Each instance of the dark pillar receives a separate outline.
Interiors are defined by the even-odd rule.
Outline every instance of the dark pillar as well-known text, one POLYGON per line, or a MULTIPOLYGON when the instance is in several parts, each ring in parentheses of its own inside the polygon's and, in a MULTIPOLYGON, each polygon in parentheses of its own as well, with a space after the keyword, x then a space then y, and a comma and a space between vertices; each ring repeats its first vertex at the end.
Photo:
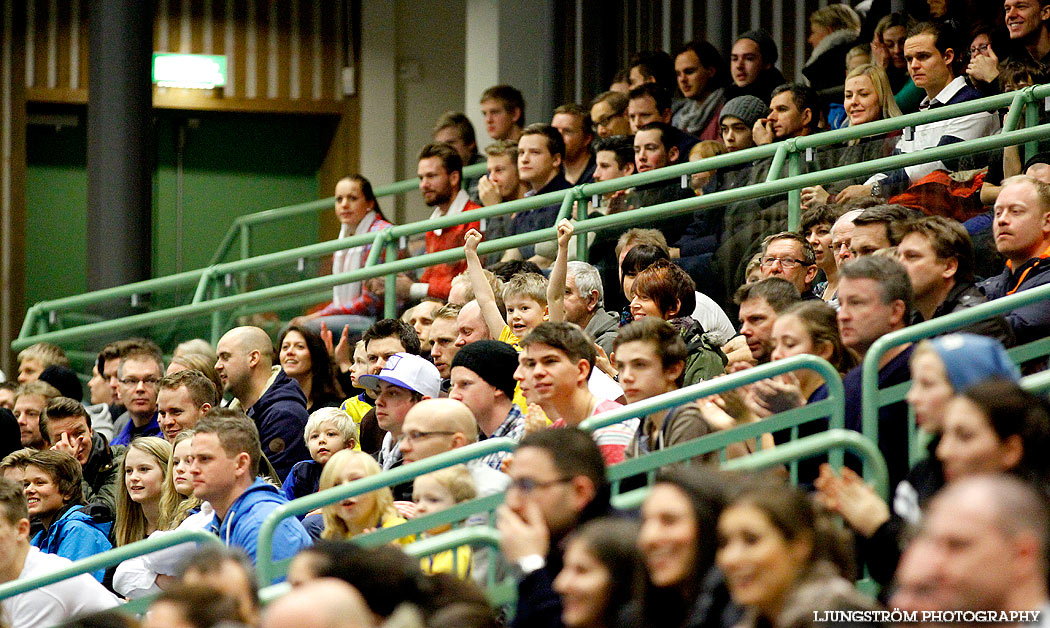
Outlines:
POLYGON ((151 184, 153 163, 151 109, 151 65, 153 22, 153 2, 138 0, 109 0, 92 4, 90 13, 89 94, 87 132, 88 209, 87 216, 87 278, 90 291, 150 278, 151 261, 151 184))
POLYGON ((18 336, 26 310, 25 297, 26 187, 25 183, 27 163, 26 146, 25 55, 25 2, 3 0, 0 4, 0 154, 9 155, 10 159, 0 165, 0 169, 7 168, 7 173, 0 173, 0 366, 12 381, 17 374, 15 355, 9 344, 18 336))

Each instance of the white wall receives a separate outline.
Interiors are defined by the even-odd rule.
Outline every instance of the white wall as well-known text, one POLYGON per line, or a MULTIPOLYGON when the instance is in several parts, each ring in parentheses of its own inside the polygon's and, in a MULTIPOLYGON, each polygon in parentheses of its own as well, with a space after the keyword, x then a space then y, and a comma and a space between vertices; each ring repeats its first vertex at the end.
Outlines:
MULTIPOLYGON (((443 112, 450 110, 464 111, 474 123, 480 149, 489 143, 480 114, 479 96, 486 88, 499 83, 510 83, 522 91, 526 100, 526 122, 548 121, 554 106, 549 74, 552 63, 552 0, 501 3, 497 0, 396 0, 362 3, 360 81, 361 113, 361 171, 377 185, 415 176, 417 151, 431 139, 432 125, 443 112)), ((430 212, 417 193, 408 193, 395 205, 387 201, 383 208, 402 222, 427 218, 430 212)))
MULTIPOLYGON (((399 179, 415 176, 418 150, 431 140, 431 128, 442 113, 449 110, 462 110, 465 67, 466 0, 397 0, 396 19, 397 28, 396 37, 398 75, 396 108, 398 117, 399 179)), ((403 220, 412 221, 428 218, 431 210, 425 206, 417 192, 405 195, 403 220)))

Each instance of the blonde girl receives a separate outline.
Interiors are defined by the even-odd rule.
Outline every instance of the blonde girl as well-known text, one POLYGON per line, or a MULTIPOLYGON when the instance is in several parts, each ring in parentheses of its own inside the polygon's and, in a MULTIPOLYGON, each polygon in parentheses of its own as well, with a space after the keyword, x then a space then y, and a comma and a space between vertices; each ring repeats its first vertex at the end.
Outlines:
POLYGON ((153 532, 167 526, 174 500, 168 471, 173 447, 166 441, 157 437, 138 437, 130 443, 123 460, 123 480, 119 483, 116 514, 113 532, 114 545, 118 547, 144 539, 153 532))

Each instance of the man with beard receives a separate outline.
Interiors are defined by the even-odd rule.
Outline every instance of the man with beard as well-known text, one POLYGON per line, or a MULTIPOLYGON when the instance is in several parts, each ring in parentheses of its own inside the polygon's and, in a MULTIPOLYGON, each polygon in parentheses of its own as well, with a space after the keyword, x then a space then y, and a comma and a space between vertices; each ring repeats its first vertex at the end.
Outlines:
MULTIPOLYGON (((461 189, 462 171, 462 160, 458 153, 448 144, 435 143, 424 146, 419 155, 418 166, 419 187, 426 205, 433 208, 431 219, 454 215, 481 207, 470 200, 466 192, 461 189)), ((445 301, 448 297, 452 278, 465 270, 466 263, 462 260, 452 263, 431 265, 426 269, 418 282, 414 282, 404 275, 397 277, 397 298, 418 301, 428 296, 445 301)), ((479 221, 428 231, 425 236, 426 254, 462 247, 464 243, 464 235, 468 229, 480 229, 479 221)))

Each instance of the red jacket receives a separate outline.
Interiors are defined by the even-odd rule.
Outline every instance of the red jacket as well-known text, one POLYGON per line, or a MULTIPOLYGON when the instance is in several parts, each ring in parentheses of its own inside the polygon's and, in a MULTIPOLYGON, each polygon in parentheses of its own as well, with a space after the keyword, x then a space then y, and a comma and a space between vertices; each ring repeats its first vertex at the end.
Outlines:
MULTIPOLYGON (((466 270, 466 260, 461 260, 453 263, 432 265, 426 269, 421 277, 420 282, 429 284, 428 296, 444 300, 448 298, 452 278, 466 270)), ((472 228, 480 230, 480 221, 469 223, 442 229, 440 236, 431 230, 425 234, 426 253, 432 253, 457 248, 463 248, 465 240, 465 233, 472 228)), ((468 200, 462 211, 468 211, 482 206, 468 200)))

